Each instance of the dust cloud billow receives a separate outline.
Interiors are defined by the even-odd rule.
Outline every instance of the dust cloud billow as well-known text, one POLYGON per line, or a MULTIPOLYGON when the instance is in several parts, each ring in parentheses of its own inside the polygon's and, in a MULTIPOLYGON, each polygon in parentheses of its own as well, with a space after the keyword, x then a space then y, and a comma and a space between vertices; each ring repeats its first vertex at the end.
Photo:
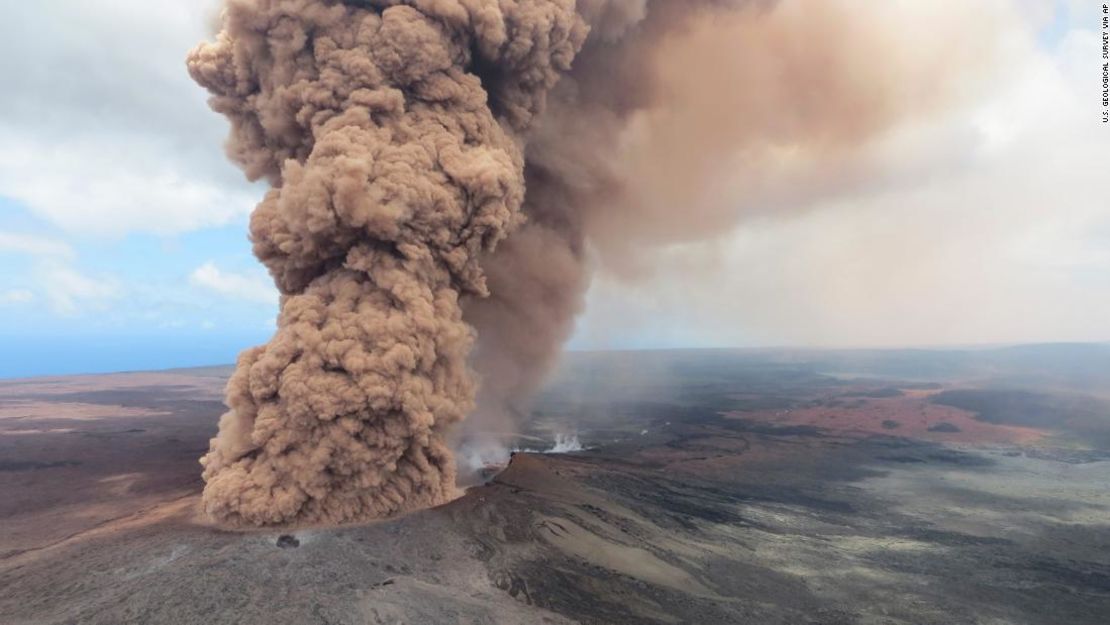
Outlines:
POLYGON ((188 57, 189 72, 212 95, 211 106, 232 121, 228 152, 251 179, 266 179, 272 187, 252 214, 250 230, 256 256, 268 267, 282 295, 276 333, 269 343, 243 352, 227 388, 227 410, 203 463, 207 514, 229 525, 332 523, 378 518, 447 501, 457 494, 453 445, 503 445, 527 399, 542 383, 570 334, 595 268, 635 275, 652 245, 710 235, 749 215, 791 208, 795 194, 820 193, 850 180, 864 164, 857 149, 905 116, 926 114, 959 95, 984 48, 962 36, 920 48, 888 31, 906 13, 929 12, 904 1, 864 12, 850 2, 759 2, 638 0, 227 0, 216 41, 199 45, 188 57))

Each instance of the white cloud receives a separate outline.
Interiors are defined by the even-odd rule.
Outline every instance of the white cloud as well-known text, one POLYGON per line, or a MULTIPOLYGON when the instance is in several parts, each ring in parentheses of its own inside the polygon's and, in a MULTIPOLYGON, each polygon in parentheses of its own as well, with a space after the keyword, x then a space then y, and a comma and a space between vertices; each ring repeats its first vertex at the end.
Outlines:
POLYGON ((72 248, 66 243, 50 238, 27 234, 6 232, 0 231, 0 252, 18 253, 41 257, 72 258, 74 254, 72 248))
POLYGON ((261 273, 253 275, 242 274, 221 270, 212 262, 207 262, 193 271, 189 278, 191 284, 214 292, 233 299, 240 299, 260 304, 276 305, 278 298, 278 293, 276 289, 265 275, 261 273))
POLYGON ((34 293, 25 289, 11 289, 0 293, 0 305, 10 305, 25 304, 34 301, 35 297, 34 293))
MULTIPOLYGON (((34 259, 31 265, 36 288, 44 297, 50 309, 56 314, 69 317, 79 315, 87 304, 102 310, 105 303, 119 295, 121 290, 117 282, 111 279, 91 278, 73 269, 72 264, 76 257, 74 250, 66 243, 53 238, 22 233, 0 232, 0 253, 12 253, 30 256, 34 259)), ((34 291, 24 288, 16 288, 0 293, 0 304, 28 304, 38 299, 34 291)))
POLYGON ((254 202, 250 194, 235 185, 226 185, 189 171, 189 167, 161 154, 169 147, 156 140, 120 137, 116 142, 101 143, 96 140, 72 139, 62 151, 29 137, 17 137, 7 142, 6 149, 0 152, 0 193, 24 203, 34 212, 65 231, 78 234, 119 235, 134 231, 171 234, 220 225, 249 212, 254 202))
POLYGON ((259 193, 248 184, 220 150, 228 123, 205 106, 206 93, 187 76, 184 60, 187 51, 204 38, 219 1, 181 2, 150 2, 138 0, 42 1, 8 6, 0 25, 0 71, 5 77, 5 97, 0 100, 0 194, 24 202, 31 211, 67 231, 85 234, 120 235, 135 231, 169 234, 222 224, 248 213, 259 193))
POLYGON ((99 310, 104 308, 107 302, 121 295, 123 290, 114 280, 89 277, 65 265, 56 263, 48 263, 38 269, 38 277, 50 305, 55 313, 65 316, 75 316, 85 311, 85 305, 99 310))

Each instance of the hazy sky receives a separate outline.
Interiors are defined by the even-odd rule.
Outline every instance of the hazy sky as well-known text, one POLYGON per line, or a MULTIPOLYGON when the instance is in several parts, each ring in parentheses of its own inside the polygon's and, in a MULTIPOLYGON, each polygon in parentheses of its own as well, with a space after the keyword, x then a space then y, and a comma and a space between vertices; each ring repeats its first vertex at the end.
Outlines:
MULTIPOLYGON (((750 221, 712 241, 666 248, 633 279, 598 276, 573 348, 781 345, 909 345, 1110 339, 1110 186, 1110 125, 1100 124, 1100 39, 1095 1, 951 0, 1007 8, 1012 19, 998 28, 1007 53, 971 100, 939 115, 901 125, 873 147, 879 167, 867 181, 783 217, 750 221)), ((184 72, 184 53, 208 33, 217 3, 210 0, 44 0, 7 5, 0 23, 0 65, 6 84, 0 115, 0 376, 163 367, 231 361, 241 347, 265 341, 272 329, 277 297, 263 269, 251 258, 245 219, 263 189, 247 184, 221 152, 227 122, 206 108, 205 95, 184 72)))

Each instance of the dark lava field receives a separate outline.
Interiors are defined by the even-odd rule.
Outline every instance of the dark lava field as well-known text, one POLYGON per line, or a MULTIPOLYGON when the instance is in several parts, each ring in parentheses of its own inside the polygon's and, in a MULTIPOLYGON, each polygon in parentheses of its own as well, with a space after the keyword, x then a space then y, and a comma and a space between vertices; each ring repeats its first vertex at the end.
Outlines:
POLYGON ((522 417, 519 447, 543 450, 574 434, 584 449, 562 453, 517 452, 506 469, 446 506, 361 526, 233 532, 210 526, 199 513, 199 458, 215 430, 227 368, 0 381, 0 624, 301 624, 642 623, 830 625, 1104 625, 1110 621, 1110 348, 1099 345, 1043 345, 975 350, 829 351, 687 351, 569 354, 559 375, 522 417))

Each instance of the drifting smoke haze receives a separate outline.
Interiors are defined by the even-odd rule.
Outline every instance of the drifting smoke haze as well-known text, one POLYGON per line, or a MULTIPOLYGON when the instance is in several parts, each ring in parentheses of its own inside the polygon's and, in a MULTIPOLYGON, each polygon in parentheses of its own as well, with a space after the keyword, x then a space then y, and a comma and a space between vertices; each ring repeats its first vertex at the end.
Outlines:
POLYGON ((647 270, 653 247, 712 236, 748 217, 793 210, 812 197, 851 187, 869 175, 870 145, 906 117, 929 115, 973 89, 977 69, 993 62, 992 38, 967 26, 988 23, 983 7, 927 9, 910 3, 802 2, 558 0, 440 0, 329 2, 314 0, 234 0, 227 3, 217 41, 200 45, 189 57, 190 74, 213 94, 212 107, 232 120, 229 154, 252 179, 265 178, 273 186, 251 216, 251 234, 257 257, 268 267, 283 295, 277 331, 269 344, 243 352, 227 391, 228 410, 204 460, 205 508, 216 519, 235 525, 338 522, 381 517, 446 501, 456 494, 453 444, 500 443, 554 364, 570 333, 595 269, 633 278, 647 270), (917 31, 948 33, 915 41, 905 33, 910 22, 917 31))
MULTIPOLYGON (((651 2, 583 3, 582 9, 596 25, 570 72, 559 80, 528 138, 525 211, 530 220, 484 261, 492 296, 467 302, 466 318, 479 331, 475 362, 482 377, 478 411, 463 426, 475 437, 513 430, 512 424, 549 373, 583 306, 592 273, 599 270, 625 281, 639 281, 655 271, 659 247, 721 235, 742 220, 796 212, 815 197, 831 195, 870 182, 878 168, 873 144, 905 119, 934 114, 976 91, 974 78, 1000 58, 999 41, 982 26, 993 12, 983 5, 923 8, 899 1, 871 7, 847 0, 823 2, 651 2), (945 32, 951 39, 909 40, 901 27, 910 22, 929 32, 945 32)), ((678 271, 673 283, 689 283, 713 272, 678 271)), ((718 287, 707 279, 698 285, 711 294, 718 287)), ((504 449, 504 441, 487 441, 477 445, 504 449)))

